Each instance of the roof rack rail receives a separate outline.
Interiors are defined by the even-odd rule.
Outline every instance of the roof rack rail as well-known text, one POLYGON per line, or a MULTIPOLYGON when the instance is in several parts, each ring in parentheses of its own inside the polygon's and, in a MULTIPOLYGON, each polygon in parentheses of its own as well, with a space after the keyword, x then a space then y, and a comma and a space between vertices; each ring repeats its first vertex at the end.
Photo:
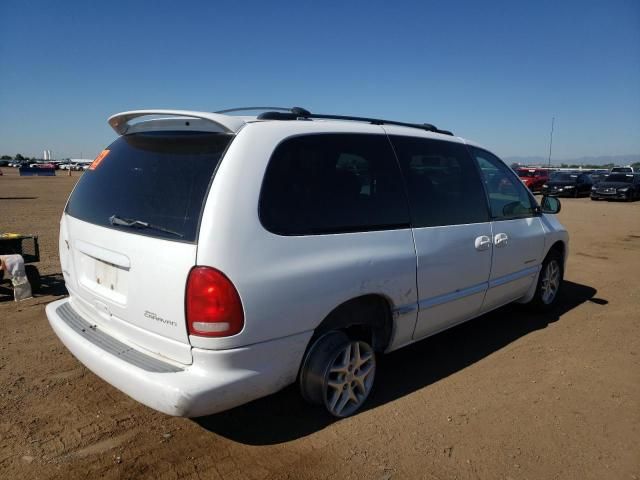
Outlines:
POLYGON ((262 110, 271 111, 276 111, 291 112, 293 109, 286 107, 267 107, 259 106, 257 107, 236 107, 232 108, 213 112, 219 114, 223 114, 235 112, 248 111, 262 110))
POLYGON ((267 111, 257 116, 257 118, 263 120, 286 120, 309 119, 329 119, 355 121, 365 122, 377 125, 393 125, 419 129, 442 134, 453 136, 452 131, 442 130, 431 124, 426 123, 418 124, 366 117, 320 114, 314 114, 303 108, 299 107, 293 107, 289 109, 278 109, 278 111, 267 111))

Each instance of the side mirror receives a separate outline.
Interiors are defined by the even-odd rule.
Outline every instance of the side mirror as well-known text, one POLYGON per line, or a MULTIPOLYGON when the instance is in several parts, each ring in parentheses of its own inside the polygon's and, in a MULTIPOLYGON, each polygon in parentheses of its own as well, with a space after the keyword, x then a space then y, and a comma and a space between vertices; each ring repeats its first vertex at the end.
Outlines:
POLYGON ((551 214, 555 214, 559 213, 561 209, 561 205, 560 201, 557 197, 543 196, 541 203, 541 209, 542 213, 551 214))

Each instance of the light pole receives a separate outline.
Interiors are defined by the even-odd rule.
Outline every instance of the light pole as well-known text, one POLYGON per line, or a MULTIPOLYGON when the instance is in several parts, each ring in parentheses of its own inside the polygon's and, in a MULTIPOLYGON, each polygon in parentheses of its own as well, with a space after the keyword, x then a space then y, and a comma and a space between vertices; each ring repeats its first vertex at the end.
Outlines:
POLYGON ((551 159, 552 145, 553 137, 554 125, 555 117, 552 117, 551 127, 550 136, 549 152, 548 161, 548 166, 550 169, 551 163, 551 159))

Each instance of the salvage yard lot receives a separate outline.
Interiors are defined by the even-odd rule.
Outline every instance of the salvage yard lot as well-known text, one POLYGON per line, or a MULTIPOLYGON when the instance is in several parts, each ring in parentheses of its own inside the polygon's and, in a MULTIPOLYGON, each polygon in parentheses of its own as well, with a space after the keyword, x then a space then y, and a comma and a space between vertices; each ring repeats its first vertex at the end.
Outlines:
POLYGON ((559 217, 571 236, 564 296, 557 311, 540 316, 509 306, 380 359, 376 388, 364 412, 337 422, 319 409, 308 407, 299 397, 294 387, 231 411, 195 420, 168 417, 138 404, 88 371, 64 348, 50 328, 43 311, 46 304, 64 294, 57 254, 58 221, 64 202, 82 172, 54 177, 18 177, 16 169, 4 168, 0 181, 0 231, 40 234, 44 292, 32 300, 14 304, 7 289, 0 288, 0 478, 64 479, 85 478, 244 478, 248 479, 363 478, 492 478, 640 479, 640 203, 593 202, 588 199, 564 199, 559 217))

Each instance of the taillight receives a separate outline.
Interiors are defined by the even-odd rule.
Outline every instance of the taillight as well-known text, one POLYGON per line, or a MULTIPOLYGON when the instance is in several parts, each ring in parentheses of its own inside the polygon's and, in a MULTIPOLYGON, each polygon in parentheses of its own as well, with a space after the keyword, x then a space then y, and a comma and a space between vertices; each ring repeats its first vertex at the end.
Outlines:
POLYGON ((189 274, 187 282, 185 302, 186 306, 186 316, 189 334, 210 337, 220 337, 233 335, 238 333, 242 330, 244 323, 244 316, 241 301, 237 291, 232 283, 222 272, 210 267, 194 267, 189 274))

